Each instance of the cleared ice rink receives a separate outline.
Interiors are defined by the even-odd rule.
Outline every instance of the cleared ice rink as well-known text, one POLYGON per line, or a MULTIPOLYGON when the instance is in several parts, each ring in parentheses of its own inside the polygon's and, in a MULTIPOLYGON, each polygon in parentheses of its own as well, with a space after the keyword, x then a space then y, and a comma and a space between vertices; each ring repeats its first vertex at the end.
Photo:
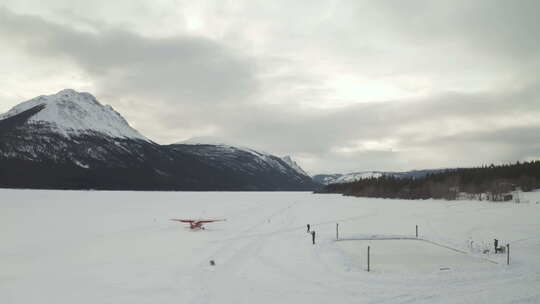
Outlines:
POLYGON ((476 271, 495 267, 493 262, 486 259, 466 254, 428 242, 421 240, 410 239, 396 240, 389 239, 387 240, 345 240, 337 242, 337 246, 343 250, 345 254, 351 257, 351 261, 357 265, 362 265, 367 270, 367 252, 366 248, 370 246, 370 271, 385 273, 397 273, 408 274, 431 273, 443 271, 476 271))

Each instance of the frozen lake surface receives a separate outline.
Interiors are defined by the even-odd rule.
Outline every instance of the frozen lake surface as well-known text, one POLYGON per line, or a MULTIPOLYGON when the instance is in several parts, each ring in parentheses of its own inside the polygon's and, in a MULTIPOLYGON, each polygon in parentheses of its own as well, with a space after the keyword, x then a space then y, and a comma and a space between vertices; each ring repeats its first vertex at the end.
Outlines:
POLYGON ((0 190, 0 303, 345 303, 540 303, 540 203, 540 192, 523 193, 521 204, 468 201, 416 201, 371 199, 287 192, 124 192, 0 190), (170 218, 227 218, 225 222, 208 224, 204 231, 191 231, 184 223, 172 222, 170 218), (494 237, 511 246, 511 265, 506 265, 506 254, 481 253, 491 248, 494 237), (308 222, 316 232, 317 244, 313 246, 306 228, 308 222), (366 272, 366 247, 371 246, 371 272, 366 272), (336 223, 339 223, 341 241, 336 242, 336 223), (415 225, 419 226, 420 240, 415 240, 415 225))

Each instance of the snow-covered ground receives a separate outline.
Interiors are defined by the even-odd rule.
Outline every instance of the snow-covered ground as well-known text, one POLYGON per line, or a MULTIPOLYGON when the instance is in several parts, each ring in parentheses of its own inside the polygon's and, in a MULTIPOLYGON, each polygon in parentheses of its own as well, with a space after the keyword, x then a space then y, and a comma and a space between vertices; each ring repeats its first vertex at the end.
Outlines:
POLYGON ((540 192, 522 194, 522 204, 469 201, 418 201, 367 199, 306 193, 180 192, 119 192, 0 190, 0 303, 326 303, 540 303, 540 205, 540 192), (190 231, 183 223, 171 222, 169 218, 215 218, 227 218, 226 222, 208 224, 205 231, 190 231), (490 248, 494 237, 511 246, 511 264, 506 266, 506 255, 482 254, 483 248, 490 248), (313 246, 305 228, 308 222, 316 232, 317 244, 313 246), (371 247, 371 272, 366 271, 366 247, 371 247), (335 242, 338 221, 341 241, 335 242), (415 225, 419 225, 420 239, 415 238, 415 225))

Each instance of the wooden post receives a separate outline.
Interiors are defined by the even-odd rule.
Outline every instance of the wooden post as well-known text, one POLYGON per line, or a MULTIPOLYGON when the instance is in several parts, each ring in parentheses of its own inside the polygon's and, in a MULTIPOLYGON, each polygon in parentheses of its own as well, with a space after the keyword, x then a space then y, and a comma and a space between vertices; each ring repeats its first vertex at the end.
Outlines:
POLYGON ((509 265, 510 259, 510 245, 508 244, 506 245, 507 249, 507 265, 509 265))
POLYGON ((418 225, 416 225, 416 238, 418 238, 418 225))
POLYGON ((370 272, 370 246, 368 246, 367 251, 367 271, 370 272))
POLYGON ((339 225, 340 224, 336 223, 336 240, 339 240, 339 225))

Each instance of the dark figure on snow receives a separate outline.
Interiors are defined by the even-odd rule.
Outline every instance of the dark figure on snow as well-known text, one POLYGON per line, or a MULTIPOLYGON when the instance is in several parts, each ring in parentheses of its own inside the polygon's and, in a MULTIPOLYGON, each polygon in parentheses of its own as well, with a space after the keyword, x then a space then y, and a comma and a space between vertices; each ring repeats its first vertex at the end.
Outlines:
POLYGON ((499 249, 500 250, 498 246, 498 239, 494 239, 494 243, 495 253, 498 253, 499 249))
POLYGON ((310 231, 310 224, 307 224, 307 233, 311 232, 310 231))
POLYGON ((314 246, 315 244, 315 231, 311 231, 312 238, 312 242, 314 246))

